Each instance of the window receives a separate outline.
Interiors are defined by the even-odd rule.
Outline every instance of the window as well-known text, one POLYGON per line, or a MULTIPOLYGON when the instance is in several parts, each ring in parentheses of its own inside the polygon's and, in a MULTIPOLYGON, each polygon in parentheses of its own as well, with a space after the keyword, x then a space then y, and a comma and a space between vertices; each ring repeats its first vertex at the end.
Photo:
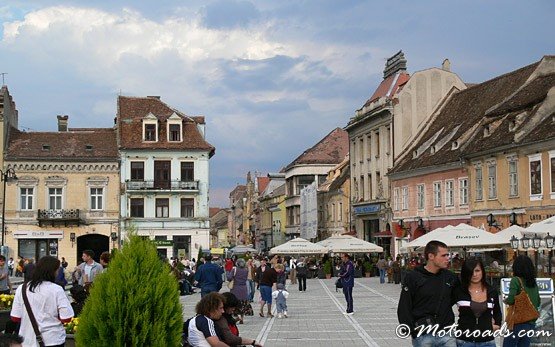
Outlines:
POLYGON ((287 209, 286 207, 287 217, 287 225, 295 225, 294 220, 294 207, 288 207, 287 209))
POLYGON ((420 210, 424 210, 425 204, 425 188, 424 184, 421 184, 417 185, 417 209, 420 210))
POLYGON ((130 207, 131 207, 130 211, 131 217, 139 217, 143 218, 144 216, 144 199, 140 198, 133 198, 131 199, 130 200, 130 207))
POLYGON ((314 176, 312 175, 304 175, 300 176, 297 176, 297 184, 296 195, 300 195, 301 190, 310 185, 314 180, 314 176))
POLYGON ((445 198, 446 206, 453 206, 454 204, 454 181, 450 180, 449 180, 445 182, 445 198))
POLYGON ((33 196, 34 188, 20 188, 20 203, 21 201, 20 209, 23 210, 32 210, 33 208, 33 196))
POLYGON ((488 166, 488 199, 495 199, 497 196, 496 175, 496 164, 494 163, 489 163, 488 166))
POLYGON ((371 161, 372 155, 372 145, 371 136, 367 136, 366 140, 367 144, 367 160, 370 161, 371 161))
POLYGON ((462 178, 464 179, 459 179, 459 204, 462 205, 467 205, 468 203, 468 179, 466 178, 462 178))
POLYGON ((440 207, 442 206, 441 199, 441 183, 439 182, 434 182, 433 184, 434 202, 434 207, 440 207))
POLYGON ((369 173, 367 176, 368 192, 368 196, 370 200, 374 199, 372 185, 372 174, 369 173))
POLYGON ((477 166, 475 170, 476 170, 476 179, 475 177, 476 183, 476 200, 483 200, 483 183, 482 185, 483 179, 483 171, 481 166, 477 166))
POLYGON ((181 125, 179 124, 169 124, 169 141, 181 141, 181 125))
POLYGON ((376 140, 376 158, 379 158, 381 153, 380 142, 380 133, 378 130, 375 134, 376 140))
POLYGON ((509 168, 509 195, 510 197, 514 197, 518 196, 518 177, 517 166, 517 162, 516 160, 512 160, 508 162, 509 168))
POLYGON ((167 198, 158 198, 155 203, 156 207, 156 218, 168 218, 169 216, 169 199, 167 198))
POLYGON ((194 199, 190 198, 182 198, 181 201, 181 217, 184 218, 190 218, 194 217, 194 199))
POLYGON ((342 220, 343 209, 342 202, 339 202, 339 204, 337 220, 341 222, 342 220))
POLYGON ((103 208, 103 188, 90 188, 90 192, 91 204, 90 206, 91 210, 102 210, 103 208))
POLYGON ((335 209, 335 204, 333 203, 331 203, 331 207, 330 214, 331 218, 330 221, 335 221, 336 210, 335 209))
POLYGON ((393 198, 394 204, 394 209, 395 211, 399 211, 399 188, 394 188, 393 198))
POLYGON ((364 158, 364 139, 361 137, 359 141, 359 162, 362 163, 364 158))
MULTIPOLYGON (((554 194, 555 194, 555 153, 554 156, 550 158, 550 163, 551 169, 550 167, 551 179, 551 193, 554 194)), ((555 199, 555 197, 552 197, 552 199, 555 199)))
POLYGON ((360 178, 360 197, 363 201, 366 198, 365 193, 366 189, 365 184, 365 180, 363 175, 361 175, 360 178))
POLYGON ((156 124, 144 124, 144 141, 156 141, 156 124))
POLYGON ((408 188, 409 187, 405 186, 403 187, 402 188, 402 200, 403 210, 408 210, 409 200, 409 193, 408 188))
POLYGON ((181 181, 194 181, 194 162, 181 162, 181 181))
POLYGON ((131 162, 131 180, 135 180, 142 181, 144 180, 144 162, 131 162))
POLYGON ((53 209, 57 210, 62 209, 62 188, 49 188, 48 193, 49 191, 49 209, 53 209))
POLYGON ((538 156, 531 156, 529 160, 530 160, 530 195, 540 195, 542 192, 541 162, 541 158, 538 154, 538 156))

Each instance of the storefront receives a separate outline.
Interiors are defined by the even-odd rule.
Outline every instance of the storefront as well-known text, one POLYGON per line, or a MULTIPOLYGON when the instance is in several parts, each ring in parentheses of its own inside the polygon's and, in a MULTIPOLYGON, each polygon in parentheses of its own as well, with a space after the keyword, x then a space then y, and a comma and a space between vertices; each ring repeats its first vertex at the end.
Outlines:
POLYGON ((354 205, 353 209, 355 217, 355 225, 357 232, 357 236, 369 242, 373 242, 374 235, 378 234, 380 230, 379 212, 381 211, 381 203, 373 203, 375 204, 354 205))
POLYGON ((54 231, 15 231, 13 234, 13 238, 17 240, 17 248, 14 253, 24 258, 33 258, 37 260, 46 255, 57 257, 59 247, 58 243, 63 239, 64 233, 61 229, 54 231))

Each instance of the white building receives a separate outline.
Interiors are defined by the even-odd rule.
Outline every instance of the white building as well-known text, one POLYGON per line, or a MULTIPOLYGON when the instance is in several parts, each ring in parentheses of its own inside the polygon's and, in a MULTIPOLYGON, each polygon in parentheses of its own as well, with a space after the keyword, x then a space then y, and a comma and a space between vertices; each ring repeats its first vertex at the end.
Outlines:
POLYGON ((190 117, 168 106, 157 97, 119 97, 118 99, 118 112, 117 116, 118 142, 121 164, 121 227, 122 233, 134 228, 140 236, 148 237, 156 242, 160 254, 167 257, 183 256, 196 258, 199 248, 210 249, 208 192, 209 180, 209 161, 216 149, 205 140, 205 124, 204 117, 190 117))

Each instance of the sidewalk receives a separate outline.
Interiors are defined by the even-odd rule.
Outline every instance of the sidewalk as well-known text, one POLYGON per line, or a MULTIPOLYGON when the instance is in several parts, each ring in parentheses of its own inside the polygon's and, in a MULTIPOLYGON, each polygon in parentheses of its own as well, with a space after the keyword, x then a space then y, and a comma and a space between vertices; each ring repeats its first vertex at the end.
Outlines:
MULTIPOLYGON (((395 329, 397 325, 397 304, 401 289, 400 285, 388 284, 379 284, 379 278, 356 278, 353 293, 355 314, 351 316, 344 315, 346 303, 342 291, 335 292, 335 278, 327 280, 311 279, 307 280, 307 292, 299 292, 296 285, 287 285, 290 295, 287 303, 289 318, 262 318, 258 316, 259 306, 258 302, 253 303, 255 316, 246 318, 245 324, 238 326, 242 336, 255 339, 262 342, 266 346, 300 346, 304 347, 321 346, 331 347, 340 346, 411 346, 411 341, 398 338, 395 334, 395 329)), ((194 307, 201 296, 196 295, 180 297, 184 307, 184 319, 194 316, 194 307)), ((254 299, 258 300, 259 292, 254 299)))

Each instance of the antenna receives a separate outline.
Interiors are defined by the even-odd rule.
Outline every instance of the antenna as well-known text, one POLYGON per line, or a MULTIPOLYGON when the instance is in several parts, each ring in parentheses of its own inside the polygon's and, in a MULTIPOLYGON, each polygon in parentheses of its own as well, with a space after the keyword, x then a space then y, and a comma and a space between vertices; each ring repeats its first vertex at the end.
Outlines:
POLYGON ((0 73, 0 74, 2 77, 2 86, 6 85, 5 84, 5 75, 9 74, 7 73, 4 72, 0 73))

